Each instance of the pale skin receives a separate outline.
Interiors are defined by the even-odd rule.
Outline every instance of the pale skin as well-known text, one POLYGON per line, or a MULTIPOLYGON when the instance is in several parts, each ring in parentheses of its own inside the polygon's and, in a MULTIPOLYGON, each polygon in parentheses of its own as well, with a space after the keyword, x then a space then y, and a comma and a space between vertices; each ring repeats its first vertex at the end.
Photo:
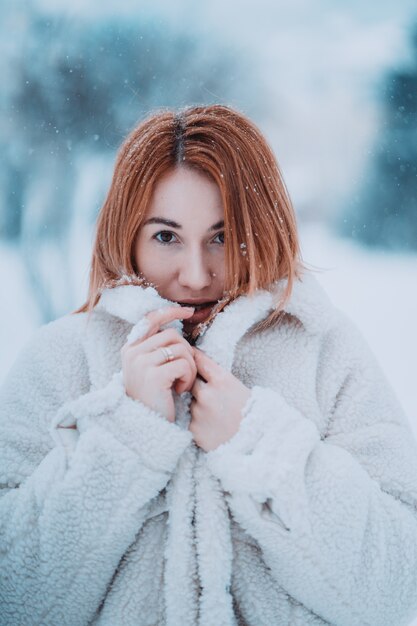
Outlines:
MULTIPOLYGON (((224 212, 219 189, 214 181, 199 172, 182 167, 172 170, 158 182, 144 222, 138 234, 135 250, 135 260, 141 274, 154 285, 162 297, 180 303, 202 300, 212 302, 221 299, 224 292, 224 249, 223 220, 224 212)), ((126 344, 122 350, 123 379, 127 395, 152 408, 171 422, 175 421, 173 391, 180 393, 188 391, 192 394, 190 430, 197 445, 205 451, 213 450, 230 439, 238 431, 242 416, 242 411, 251 391, 240 381, 197 348, 191 346, 181 334, 174 329, 161 330, 161 326, 175 319, 182 319, 185 330, 189 332, 197 322, 193 319, 194 310, 182 306, 153 311, 147 317, 151 325, 146 335, 131 344, 126 344), (162 348, 169 348, 174 358, 167 363, 162 348)))

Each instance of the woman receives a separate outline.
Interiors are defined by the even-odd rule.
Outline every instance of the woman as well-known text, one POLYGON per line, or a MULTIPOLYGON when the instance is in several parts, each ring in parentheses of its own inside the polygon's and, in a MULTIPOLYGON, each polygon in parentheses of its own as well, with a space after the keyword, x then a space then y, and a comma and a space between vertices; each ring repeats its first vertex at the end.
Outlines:
POLYGON ((14 367, 4 387, 1 404, 0 469, 3 495, 0 501, 1 555, 0 580, 1 624, 81 625, 255 626, 329 624, 340 626, 406 625, 417 605, 417 451, 406 421, 388 385, 356 330, 335 308, 301 264, 294 215, 278 166, 264 138, 249 120, 226 106, 211 106, 155 114, 132 131, 119 152, 111 187, 98 221, 88 300, 82 309, 42 328, 14 367))

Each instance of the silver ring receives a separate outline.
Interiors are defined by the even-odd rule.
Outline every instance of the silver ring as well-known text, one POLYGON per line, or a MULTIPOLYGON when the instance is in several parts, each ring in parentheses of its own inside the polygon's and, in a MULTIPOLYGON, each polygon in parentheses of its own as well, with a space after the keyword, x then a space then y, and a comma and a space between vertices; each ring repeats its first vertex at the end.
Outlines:
POLYGON ((161 349, 164 355, 164 363, 166 363, 174 360, 175 359, 174 355, 172 351, 169 347, 163 347, 159 348, 161 349))

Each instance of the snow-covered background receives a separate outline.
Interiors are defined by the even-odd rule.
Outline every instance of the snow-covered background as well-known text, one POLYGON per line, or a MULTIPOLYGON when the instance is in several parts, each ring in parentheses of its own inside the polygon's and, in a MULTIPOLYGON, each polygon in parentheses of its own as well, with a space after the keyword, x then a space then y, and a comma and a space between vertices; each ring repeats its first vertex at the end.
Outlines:
POLYGON ((251 116, 268 137, 283 170, 298 215, 304 261, 313 268, 334 302, 354 320, 372 348, 404 408, 417 438, 417 202, 417 77, 417 6, 414 0, 367 2, 359 0, 256 0, 213 0, 201 4, 191 0, 108 0, 104 3, 96 0, 3 0, 0 6, 0 69, 3 79, 0 108, 0 383, 21 348, 39 325, 80 305, 86 297, 89 258, 95 216, 109 184, 116 150, 125 131, 152 108, 198 101, 231 103, 251 116), (378 209, 382 222, 392 210, 394 217, 385 229, 379 227, 378 209), (137 65, 122 60, 127 53, 140 55, 137 65), (129 53, 129 33, 140 40, 133 52, 129 53), (405 111, 401 98, 412 104, 405 111))

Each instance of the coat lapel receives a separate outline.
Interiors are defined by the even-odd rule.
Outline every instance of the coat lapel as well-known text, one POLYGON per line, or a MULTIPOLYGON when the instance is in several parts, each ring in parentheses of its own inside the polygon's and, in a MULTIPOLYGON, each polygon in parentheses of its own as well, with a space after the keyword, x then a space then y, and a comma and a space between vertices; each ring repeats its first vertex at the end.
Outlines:
POLYGON ((241 296, 231 303, 221 312, 216 316, 211 325, 197 343, 198 347, 229 372, 232 367, 237 343, 252 326, 266 317, 267 313, 273 308, 273 294, 266 291, 258 291, 252 296, 241 296))

